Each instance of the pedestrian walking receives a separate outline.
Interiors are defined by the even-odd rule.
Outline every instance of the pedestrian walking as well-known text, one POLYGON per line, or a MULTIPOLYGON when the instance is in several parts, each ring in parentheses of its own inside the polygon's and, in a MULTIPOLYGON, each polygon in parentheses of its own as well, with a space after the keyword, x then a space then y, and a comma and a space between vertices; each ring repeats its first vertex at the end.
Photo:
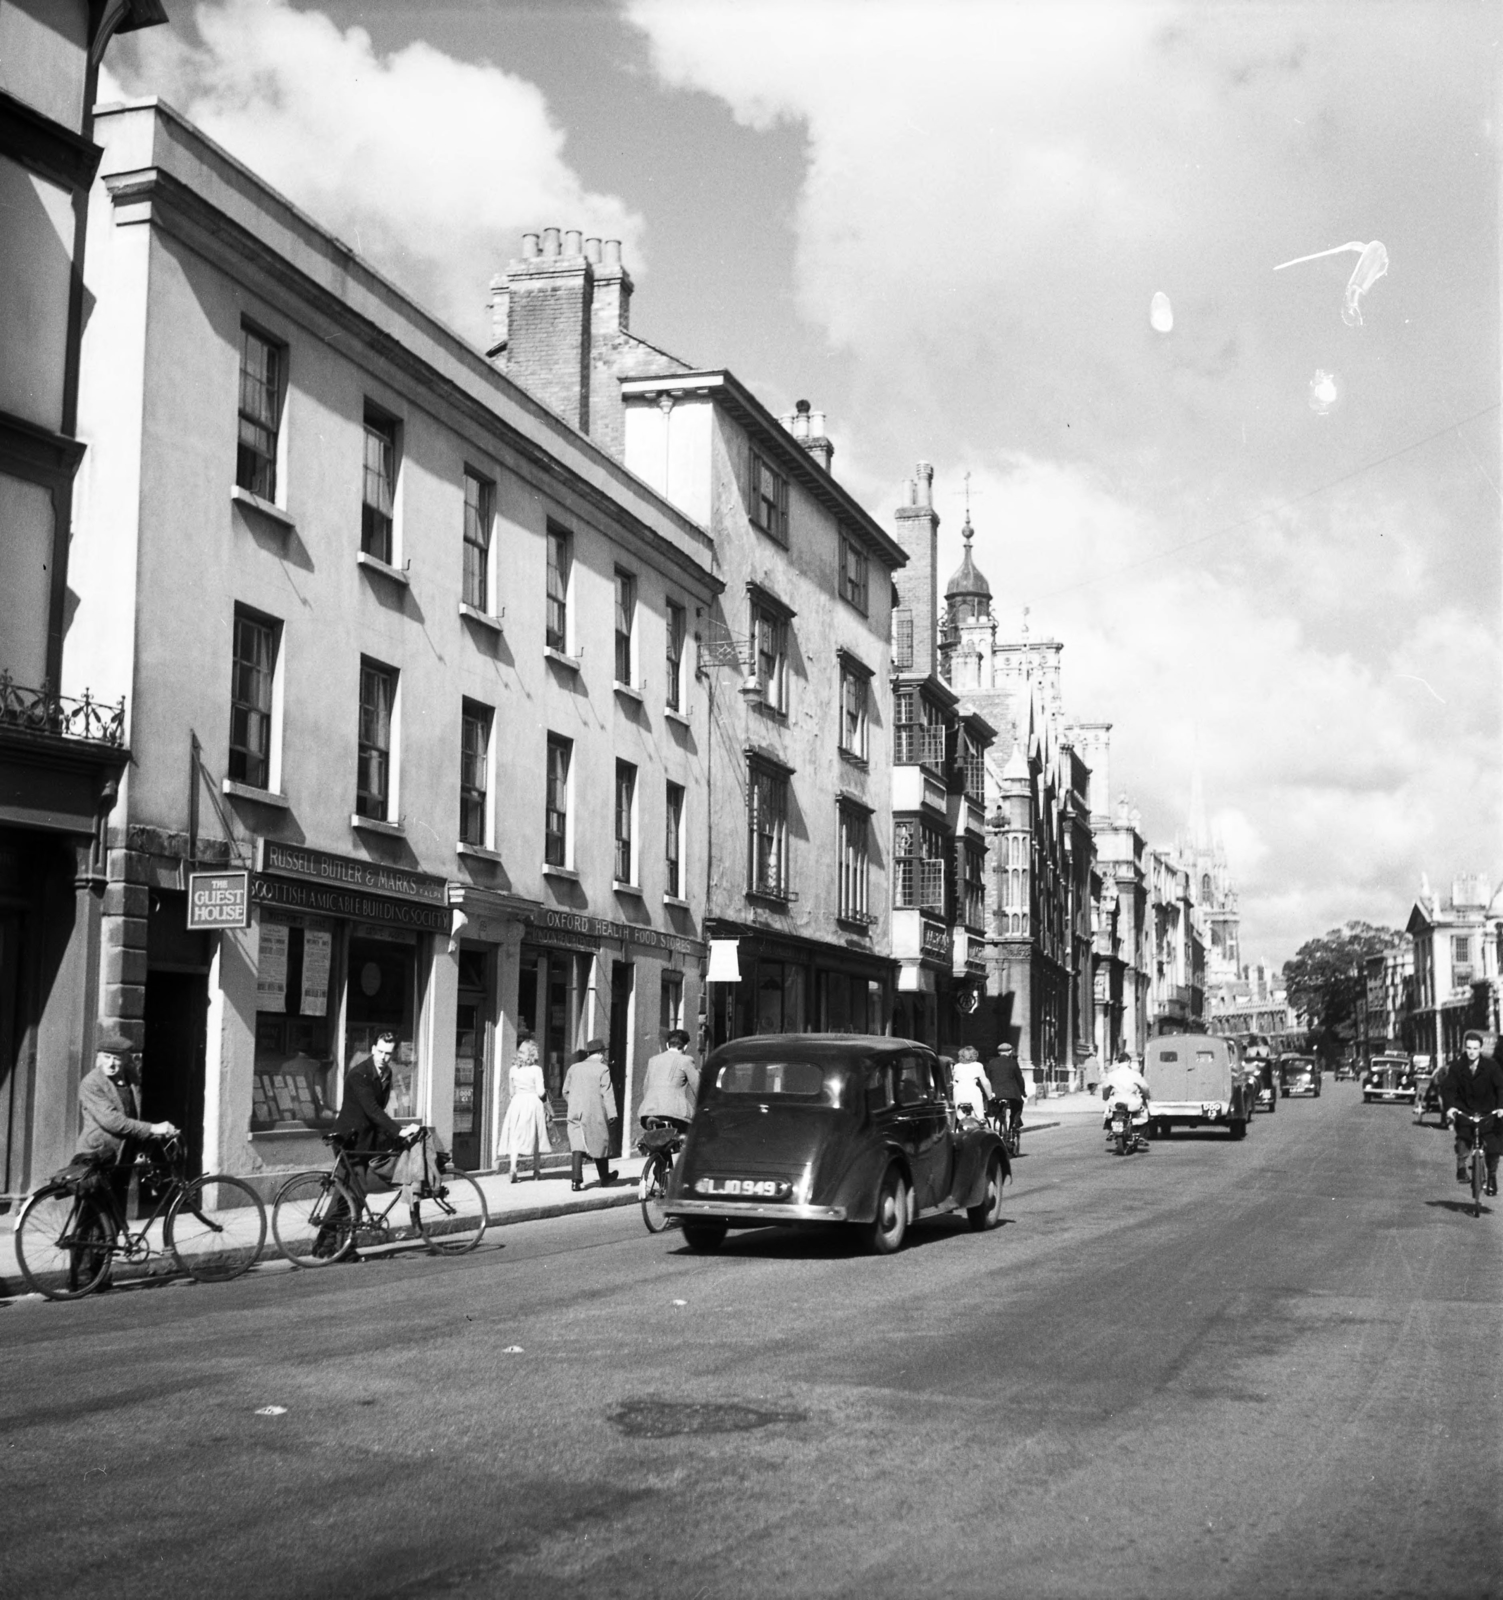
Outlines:
POLYGON ((509 1156, 511 1184, 519 1181, 518 1160, 530 1154, 534 1182, 541 1179, 541 1149, 549 1146, 546 1086, 536 1043, 532 1034, 524 1030, 520 1033, 509 1075, 510 1098, 500 1133, 500 1146, 509 1156))
POLYGON ((618 1114, 610 1070, 605 1058, 606 1044, 598 1038, 592 1038, 585 1045, 582 1057, 573 1063, 566 1074, 563 1087, 568 1106, 568 1132, 572 1160, 571 1189, 578 1192, 583 1186, 583 1164, 587 1155, 595 1161, 600 1185, 605 1187, 615 1181, 615 1175, 608 1167, 609 1124, 618 1114))
POLYGON ((699 1087, 699 1071, 691 1055, 687 1053, 689 1034, 681 1028, 668 1032, 666 1050, 650 1058, 646 1067, 643 1093, 639 1108, 639 1120, 645 1124, 649 1118, 661 1118, 686 1130, 693 1116, 699 1087))

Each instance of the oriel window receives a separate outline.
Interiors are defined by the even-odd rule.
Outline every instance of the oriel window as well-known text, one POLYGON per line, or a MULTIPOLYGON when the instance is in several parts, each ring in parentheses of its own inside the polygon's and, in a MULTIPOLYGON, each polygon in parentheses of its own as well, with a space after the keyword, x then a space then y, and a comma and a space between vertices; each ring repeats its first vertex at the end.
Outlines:
POLYGON ((465 700, 462 707, 459 840, 464 843, 484 847, 487 842, 488 771, 492 713, 490 708, 465 700))
POLYGON ((466 469, 464 476, 465 500, 463 537, 463 599, 466 604, 483 612, 490 612, 489 554, 494 514, 495 487, 492 482, 466 469))
POLYGON ((360 681, 359 741, 356 809, 357 815, 388 822, 391 797, 391 729, 397 679, 395 670, 362 658, 360 681))
POLYGON ((386 564, 392 563, 397 447, 397 424, 389 419, 367 410, 364 426, 364 452, 361 551, 386 564))
POLYGON ((239 425, 236 472, 237 486, 268 501, 275 501, 277 486, 277 453, 283 390, 285 351, 279 346, 243 325, 239 391, 239 425))
POLYGON ((261 789, 269 789, 273 693, 277 638, 275 624, 236 608, 234 620, 231 714, 228 772, 230 779, 261 789))

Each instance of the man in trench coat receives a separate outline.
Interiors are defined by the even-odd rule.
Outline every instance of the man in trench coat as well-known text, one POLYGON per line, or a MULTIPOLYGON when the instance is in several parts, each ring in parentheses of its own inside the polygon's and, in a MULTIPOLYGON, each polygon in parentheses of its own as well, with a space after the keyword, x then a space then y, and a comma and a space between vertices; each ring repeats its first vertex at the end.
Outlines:
POLYGON ((583 1188, 583 1163, 587 1155, 595 1161, 600 1184, 605 1187, 615 1181, 615 1174, 608 1168, 609 1124, 618 1114, 614 1089, 606 1056, 606 1045, 600 1038, 593 1038, 585 1044, 583 1056, 570 1067, 564 1079, 563 1089, 567 1104, 567 1126, 572 1159, 572 1189, 577 1192, 583 1188))

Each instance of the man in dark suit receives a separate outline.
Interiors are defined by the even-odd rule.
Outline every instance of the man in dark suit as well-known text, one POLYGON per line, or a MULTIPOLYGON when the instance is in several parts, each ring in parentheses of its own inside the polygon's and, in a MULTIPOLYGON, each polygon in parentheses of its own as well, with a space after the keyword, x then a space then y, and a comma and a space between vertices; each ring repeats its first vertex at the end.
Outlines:
POLYGON ((139 1144, 146 1139, 173 1136, 180 1130, 169 1121, 150 1123, 140 1120, 133 1066, 134 1048, 130 1041, 117 1034, 103 1034, 96 1044, 95 1067, 80 1081, 79 1103, 82 1126, 79 1156, 104 1171, 120 1215, 124 1219, 133 1159, 139 1144))
MULTIPOLYGON (((386 1110, 392 1087, 391 1059, 398 1045, 395 1033, 386 1029, 377 1036, 370 1053, 357 1057, 345 1075, 341 1108, 331 1130, 349 1157, 345 1174, 352 1192, 358 1200, 367 1193, 371 1175, 389 1182, 399 1153, 421 1134, 421 1123, 399 1124, 386 1110)), ((319 1231, 314 1253, 332 1252, 339 1227, 348 1211, 341 1197, 319 1231)))
POLYGON ((1026 1088, 1014 1048, 1011 1044, 1002 1041, 994 1054, 985 1064, 984 1070, 992 1091, 992 1097, 1006 1106, 1009 1127, 1021 1125, 1026 1095, 1026 1088))
POLYGON ((1481 1142, 1486 1162, 1488 1195, 1497 1195, 1497 1171, 1499 1156, 1503 1151, 1503 1121, 1497 1113, 1503 1113, 1503 1068, 1496 1059, 1482 1057, 1483 1035, 1470 1029, 1463 1037, 1463 1058, 1446 1071, 1442 1086, 1443 1103, 1447 1119, 1454 1123, 1456 1131, 1455 1149, 1458 1182, 1468 1182, 1467 1158, 1472 1146, 1473 1129, 1471 1124, 1456 1123, 1454 1113, 1459 1112, 1472 1116, 1495 1115, 1476 1129, 1475 1137, 1481 1142))

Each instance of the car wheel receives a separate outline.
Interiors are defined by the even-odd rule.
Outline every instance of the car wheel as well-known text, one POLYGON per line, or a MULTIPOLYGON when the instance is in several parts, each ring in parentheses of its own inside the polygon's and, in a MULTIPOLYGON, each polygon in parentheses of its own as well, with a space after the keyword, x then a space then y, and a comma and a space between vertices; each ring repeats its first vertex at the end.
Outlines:
POLYGON ((728 1231, 725 1223, 714 1220, 691 1221, 686 1219, 681 1226, 685 1243, 690 1250, 699 1253, 712 1253, 722 1244, 728 1231))
POLYGON ((977 1205, 967 1208, 967 1218, 972 1231, 984 1231, 996 1228, 999 1224, 1004 1180, 1001 1161, 994 1152, 988 1159, 983 1198, 977 1205))
POLYGON ((900 1168, 893 1164, 885 1172, 878 1189, 875 1215, 871 1223, 864 1225, 863 1233, 866 1244, 874 1254, 894 1254, 901 1246, 906 1234, 908 1219, 908 1186, 900 1168))

